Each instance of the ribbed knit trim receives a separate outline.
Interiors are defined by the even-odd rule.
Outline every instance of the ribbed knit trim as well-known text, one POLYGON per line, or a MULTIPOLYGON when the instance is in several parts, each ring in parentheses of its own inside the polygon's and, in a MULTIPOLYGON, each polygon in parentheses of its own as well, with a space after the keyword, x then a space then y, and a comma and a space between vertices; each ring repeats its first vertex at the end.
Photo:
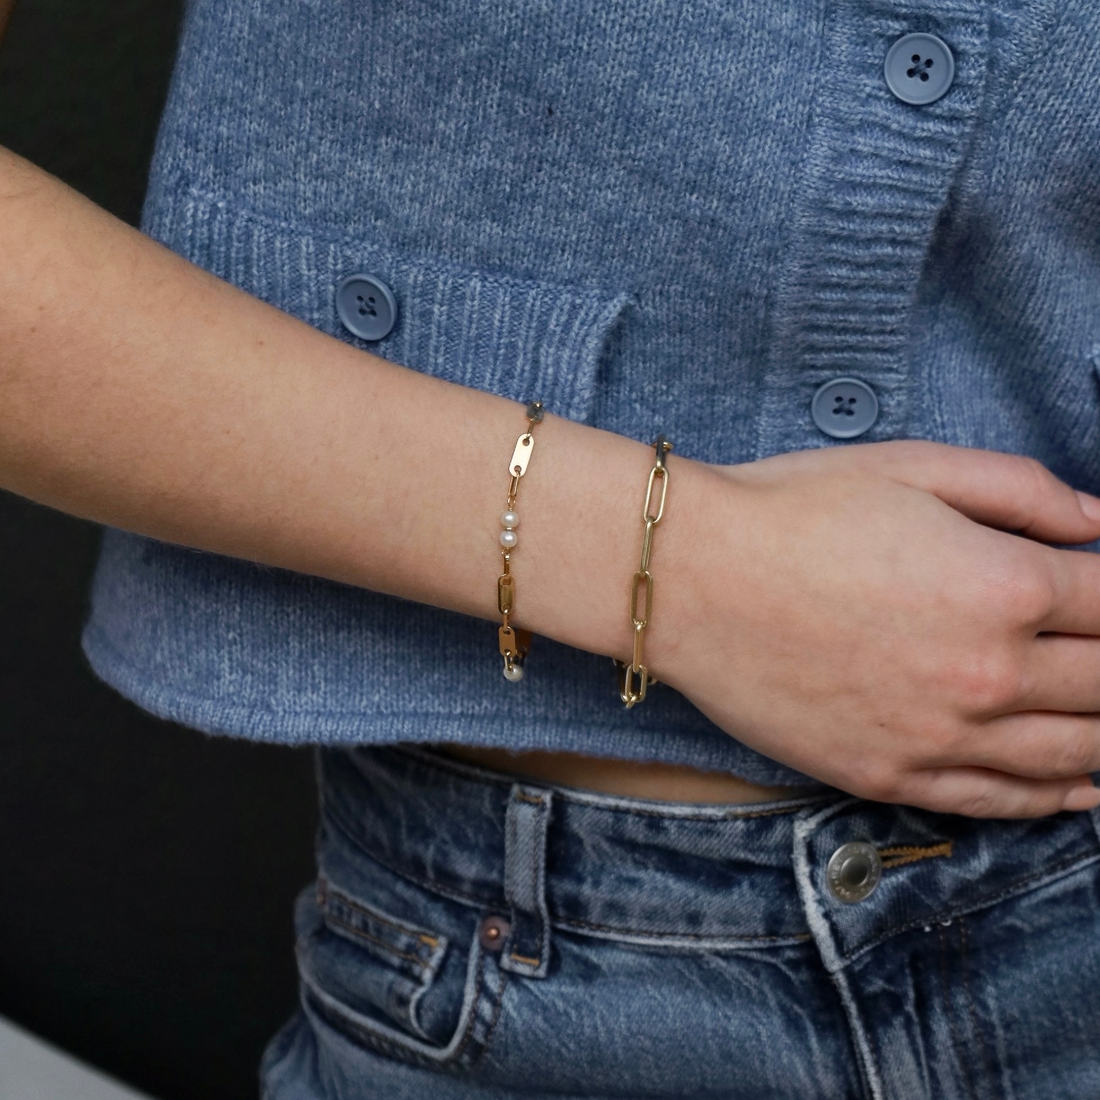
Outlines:
POLYGON ((961 162, 981 104, 988 30, 984 5, 966 0, 869 4, 848 1, 833 6, 826 20, 816 105, 809 136, 802 181, 786 244, 787 266, 778 283, 774 311, 774 333, 757 454, 764 455, 788 449, 794 436, 802 446, 808 406, 816 388, 833 377, 852 374, 874 386, 882 409, 875 427, 860 442, 908 436, 915 379, 906 359, 907 323, 936 223, 961 162), (949 45, 957 61, 954 83, 945 97, 921 108, 903 104, 888 90, 883 73, 884 57, 894 41, 909 32, 935 33, 949 45))
POLYGON ((534 712, 519 722, 512 713, 492 713, 479 706, 463 711, 461 701, 454 705, 436 702, 435 709, 415 709, 396 699, 387 710, 330 710, 308 706, 265 710, 220 692, 188 692, 163 681, 115 647, 106 632, 93 620, 84 631, 81 645, 95 675, 150 714, 213 735, 226 735, 259 742, 298 746, 404 743, 448 743, 523 750, 587 751, 606 758, 665 762, 738 775, 758 783, 775 786, 794 785, 809 791, 825 791, 831 788, 750 750, 729 737, 693 728, 642 729, 626 724, 615 726, 595 719, 590 728, 576 717, 561 718, 534 712))
POLYGON ((395 253, 379 244, 317 234, 308 227, 262 218, 225 200, 181 189, 177 194, 158 195, 145 225, 148 232, 178 253, 263 300, 276 304, 310 325, 389 360, 461 384, 522 401, 542 399, 551 412, 584 422, 591 413, 600 353, 613 326, 630 301, 626 294, 513 279, 430 258, 395 253), (398 324, 386 340, 370 343, 361 342, 343 328, 335 308, 336 287, 345 276, 358 272, 376 274, 393 289, 399 304, 398 324))

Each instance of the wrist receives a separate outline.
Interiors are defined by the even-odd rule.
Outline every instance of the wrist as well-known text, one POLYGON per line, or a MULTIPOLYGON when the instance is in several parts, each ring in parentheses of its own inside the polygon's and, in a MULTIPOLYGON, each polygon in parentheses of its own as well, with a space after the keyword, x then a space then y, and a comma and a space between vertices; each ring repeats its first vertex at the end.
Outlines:
MULTIPOLYGON (((641 499, 653 451, 640 442, 548 415, 542 426, 539 454, 525 476, 522 553, 514 562, 518 588, 515 622, 535 633, 590 652, 619 657, 630 654, 632 631, 628 612, 629 580, 636 565, 641 533, 641 499)), ((537 639, 532 660, 537 661, 537 639)))
MULTIPOLYGON (((655 463, 653 446, 551 417, 544 424, 537 473, 534 461, 525 479, 524 559, 514 566, 520 574, 516 621, 536 633, 578 648, 626 661, 632 658, 634 633, 631 617, 631 581, 638 568, 645 526, 643 515, 648 477, 655 463)), ((678 457, 673 453, 666 459, 669 479, 664 516, 654 531, 650 567, 653 584, 653 609, 645 640, 645 662, 655 678, 669 681, 689 650, 698 584, 692 579, 701 504, 713 476, 706 465, 678 457)))

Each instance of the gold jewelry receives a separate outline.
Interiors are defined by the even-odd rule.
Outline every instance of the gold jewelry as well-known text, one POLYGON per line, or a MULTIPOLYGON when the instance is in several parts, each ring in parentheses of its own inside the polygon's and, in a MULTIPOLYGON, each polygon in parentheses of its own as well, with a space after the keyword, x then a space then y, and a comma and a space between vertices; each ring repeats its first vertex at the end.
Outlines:
POLYGON ((645 699, 648 685, 658 682, 649 673, 644 663, 644 644, 645 632, 652 614, 653 590, 654 583, 649 568, 653 539, 653 532, 663 516, 669 480, 669 472, 664 459, 673 446, 660 434, 655 443, 655 464, 649 474, 642 516, 645 525, 639 570, 634 573, 631 583, 630 610, 634 633, 632 662, 614 661, 620 670, 619 683, 620 697, 628 709, 645 699), (645 588, 645 615, 639 615, 639 593, 643 583, 645 588), (655 515, 653 511, 654 489, 659 478, 660 492, 655 515), (634 677, 638 677, 638 687, 634 686, 634 677))
POLYGON ((506 511, 500 516, 504 529, 499 536, 503 565, 502 573, 498 578, 498 609, 502 617, 502 623, 498 630, 499 649, 504 661, 503 674, 508 681, 517 682, 523 678, 523 663, 531 645, 531 635, 529 631, 512 627, 510 617, 514 606, 515 592, 514 577, 510 570, 511 554, 519 541, 515 529, 520 521, 515 509, 519 481, 526 471, 533 449, 533 427, 544 419, 544 407, 542 401, 534 401, 527 406, 526 414, 529 424, 527 431, 518 438, 509 466, 510 482, 506 511))

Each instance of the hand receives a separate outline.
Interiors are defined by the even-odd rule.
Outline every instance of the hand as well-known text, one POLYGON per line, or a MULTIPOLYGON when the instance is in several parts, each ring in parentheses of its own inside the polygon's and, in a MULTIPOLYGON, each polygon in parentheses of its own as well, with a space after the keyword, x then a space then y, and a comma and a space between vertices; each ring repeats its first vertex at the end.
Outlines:
POLYGON ((1100 538, 1100 500, 1076 493, 1031 459, 928 443, 899 442, 795 453, 722 469, 681 463, 666 528, 680 528, 672 569, 662 579, 660 654, 653 648, 655 674, 681 691, 723 729, 756 749, 821 780, 865 798, 981 817, 1025 817, 1093 807, 1100 799, 1087 774, 1100 768, 1100 556, 1046 546, 1043 542, 1080 543, 1100 538))

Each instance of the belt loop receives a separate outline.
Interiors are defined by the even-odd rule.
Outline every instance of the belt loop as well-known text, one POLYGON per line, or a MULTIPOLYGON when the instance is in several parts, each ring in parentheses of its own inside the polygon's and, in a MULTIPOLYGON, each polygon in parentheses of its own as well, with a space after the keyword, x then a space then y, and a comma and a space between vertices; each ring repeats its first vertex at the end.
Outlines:
POLYGON ((503 947, 500 965, 504 970, 531 978, 543 978, 547 975, 550 950, 550 930, 545 887, 546 839, 552 799, 552 792, 515 783, 511 789, 505 823, 505 864, 504 879, 505 897, 511 908, 511 931, 503 947))

